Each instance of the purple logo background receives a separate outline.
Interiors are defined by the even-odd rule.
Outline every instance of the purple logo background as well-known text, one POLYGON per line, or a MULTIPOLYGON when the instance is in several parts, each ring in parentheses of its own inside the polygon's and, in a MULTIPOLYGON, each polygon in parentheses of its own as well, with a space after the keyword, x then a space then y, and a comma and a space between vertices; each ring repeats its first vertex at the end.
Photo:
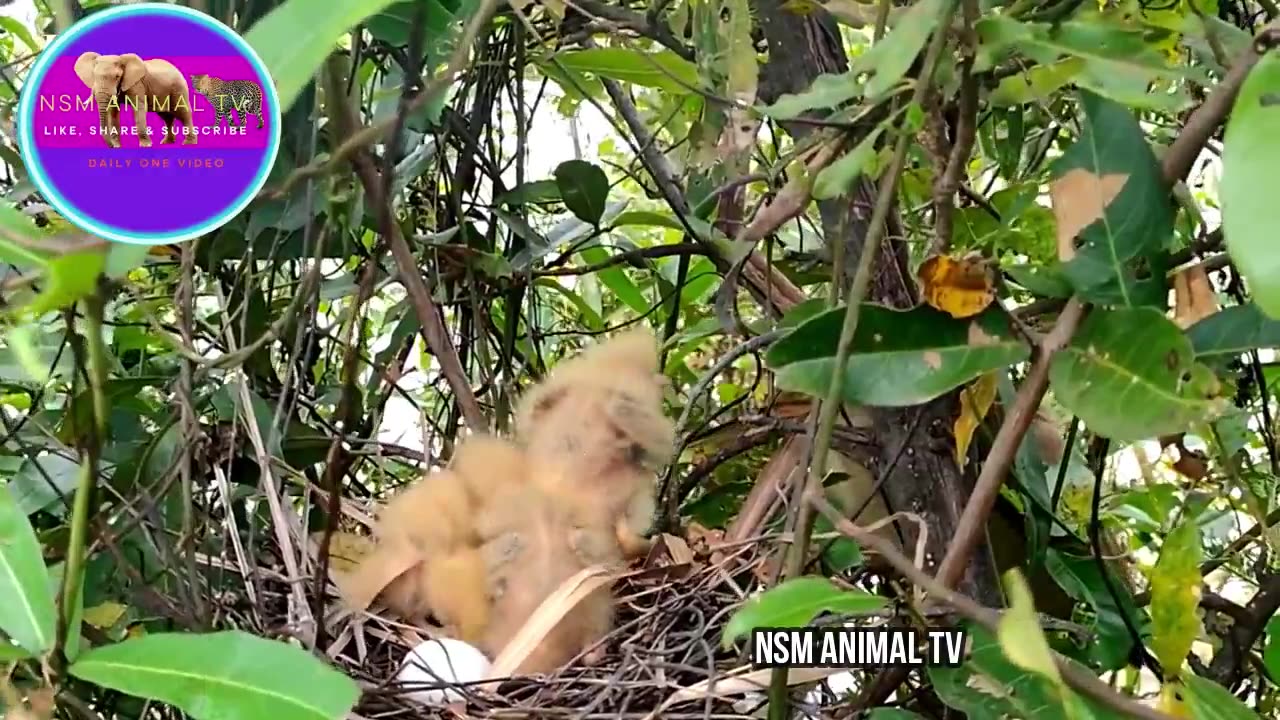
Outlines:
MULTIPOLYGON (((260 75, 234 44, 214 31, 182 17, 146 14, 120 16, 89 30, 61 50, 36 89, 31 130, 39 166, 48 183, 80 214, 127 232, 164 233, 210 221, 226 212, 261 175, 279 116, 266 89, 271 79, 260 75), (85 51, 112 54, 137 53, 143 60, 162 58, 176 66, 188 82, 193 122, 200 132, 195 145, 184 145, 181 134, 170 144, 162 144, 164 123, 156 113, 146 113, 153 146, 140 148, 132 108, 122 106, 119 120, 121 148, 110 148, 102 136, 89 133, 99 125, 98 111, 90 90, 73 71, 75 60, 85 51), (207 134, 215 124, 214 103, 197 92, 190 76, 203 73, 225 80, 252 80, 264 88, 262 103, 264 127, 259 130, 256 113, 246 117, 242 135, 227 134, 224 118, 221 134, 207 134)), ((233 113, 230 127, 240 130, 240 117, 233 113)), ((174 131, 183 132, 183 125, 175 119, 174 131)))

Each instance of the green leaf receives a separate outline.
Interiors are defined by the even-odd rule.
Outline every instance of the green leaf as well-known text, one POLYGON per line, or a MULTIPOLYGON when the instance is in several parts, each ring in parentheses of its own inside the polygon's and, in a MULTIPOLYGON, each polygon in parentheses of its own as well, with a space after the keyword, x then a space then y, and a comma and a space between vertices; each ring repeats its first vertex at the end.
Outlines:
MULTIPOLYGON (((27 659, 33 657, 32 653, 18 646, 11 644, 8 640, 0 639, 0 663, 9 663, 27 659)), ((4 709, 1 704, 0 709, 4 709)))
POLYGON ((8 485, 8 489, 20 512, 26 515, 46 509, 60 500, 59 494, 69 500, 76 487, 80 472, 80 464, 61 455, 49 453, 38 457, 26 458, 8 485))
POLYGON ((907 8, 891 31, 854 62, 873 74, 866 84, 866 96, 873 98, 891 89, 908 71, 941 19, 942 11, 946 0, 918 0, 907 8))
MULTIPOLYGON (((1014 335, 1007 313, 995 306, 972 318, 958 320, 925 304, 903 311, 864 302, 845 373, 843 400, 857 405, 906 406, 924 403, 985 373, 1027 359, 1029 348, 1014 335)), ((836 348, 846 309, 842 306, 811 318, 775 343, 766 354, 766 363, 776 371, 779 387, 824 397, 831 379, 836 348)))
POLYGON ((1197 357, 1224 355, 1237 355, 1253 349, 1280 347, 1280 320, 1271 320, 1255 304, 1251 302, 1244 305, 1227 307, 1199 321, 1186 330, 1186 334, 1191 343, 1197 357))
POLYGON ((1063 686, 1063 681, 1054 662, 1052 653, 1039 624, 1030 588, 1018 570, 1014 568, 1005 574, 1005 584, 1010 600, 1010 608, 1002 615, 997 628, 997 639, 1007 658, 1018 666, 1047 677, 1059 686, 1063 686))
POLYGON ((793 328, 829 310, 827 298, 818 297, 809 299, 801 302, 788 309, 778 323, 780 328, 793 328))
POLYGON ((556 56, 561 66, 569 71, 592 74, 626 83, 654 88, 677 94, 687 94, 699 86, 696 66, 668 49, 650 53, 628 48, 593 48, 563 52, 556 56))
POLYGON ((408 44, 412 25, 417 9, 414 5, 426 5, 423 15, 424 25, 424 41, 429 46, 432 40, 445 34, 455 17, 458 6, 457 2, 440 2, 436 0, 405 0, 391 5, 381 12, 368 18, 365 24, 366 29, 376 38, 390 45, 403 47, 408 44))
POLYGON ((240 630, 204 634, 190 633, 156 633, 89 650, 68 668, 71 675, 79 679, 135 696, 168 703, 199 720, 238 720, 248 718, 271 718, 275 720, 335 720, 345 716, 361 694, 356 682, 299 647, 250 635, 240 630))
POLYGON ((1228 252, 1249 286, 1255 303, 1269 318, 1280 319, 1280 254, 1277 250, 1274 233, 1269 229, 1273 223, 1276 201, 1272 176, 1275 167, 1280 167, 1280 145, 1274 141, 1280 129, 1280 54, 1267 53, 1262 56, 1243 82, 1227 123, 1224 140, 1221 186, 1222 222, 1228 252))
POLYGON ((650 211, 628 211, 619 215, 612 223, 613 227, 636 226, 662 227, 680 231, 684 231, 684 226, 680 223, 679 219, 669 214, 650 211))
POLYGON ((35 317, 50 311, 64 308, 91 294, 96 290, 98 278, 105 266, 106 254, 102 252, 90 251, 62 255, 50 260, 46 267, 44 287, 39 295, 24 308, 35 317))
POLYGON ((1208 368, 1194 361, 1190 342, 1177 327, 1158 310, 1149 307, 1091 311, 1070 344, 1053 358, 1049 375, 1055 397, 1096 432, 1118 441, 1133 441, 1168 433, 1178 432, 1217 416, 1225 406, 1225 400, 1216 396, 1216 379, 1208 368))
POLYGON ((28 323, 12 326, 6 334, 5 339, 8 349, 27 378, 36 383, 42 385, 48 381, 50 376, 49 364, 41 352, 40 340, 37 336, 38 326, 28 323))
POLYGON ((565 205, 577 218, 597 226, 605 210, 610 187, 607 175, 600 167, 582 160, 571 160, 561 163, 555 170, 555 180, 565 205))
POLYGON ((1004 77, 990 94, 990 102, 997 107, 1019 105, 1035 102, 1045 102, 1054 94, 1073 81, 1085 67, 1085 62, 1078 58, 1067 58, 1048 65, 1036 65, 1019 74, 1004 77))
POLYGON ((263 61, 276 87, 282 112, 288 111, 332 50, 339 37, 370 16, 391 5, 391 0, 349 0, 317 3, 312 0, 287 0, 257 21, 244 37, 263 61))
POLYGON ((41 48, 25 25, 16 19, 11 17, 0 17, 0 27, 9 33, 21 40, 32 53, 37 54, 40 52, 41 48))
POLYGON ((553 180, 548 179, 523 183, 497 198, 495 202, 511 207, 539 203, 558 201, 562 198, 558 184, 553 180))
POLYGON ((1043 266, 1024 264, 1012 265, 1004 268, 1014 281, 1036 295, 1055 298, 1069 298, 1073 293, 1072 286, 1063 273, 1060 266, 1056 264, 1043 266))
POLYGON ((1095 619, 1091 627, 1098 639, 1087 648, 1088 656, 1100 664, 1103 670, 1115 670, 1125 666, 1133 643, 1123 619, 1122 611, 1132 618, 1137 618, 1137 609, 1124 584, 1116 580, 1115 584, 1121 599, 1121 605, 1117 606, 1093 557, 1078 557, 1050 548, 1045 555, 1045 568, 1058 585, 1074 600, 1085 603, 1092 609, 1095 619))
POLYGON ((1273 679, 1280 678, 1280 616, 1273 616, 1266 626, 1265 633, 1265 647, 1263 655, 1264 663, 1268 672, 1273 679))
POLYGON ((866 720, 923 720, 923 717, 913 712, 899 708, 885 707, 878 707, 873 709, 865 716, 866 720))
POLYGON ((814 182, 812 193, 814 199, 819 200, 834 198, 846 192, 863 173, 868 164, 875 158, 877 150, 876 144, 884 128, 881 124, 873 130, 855 147, 819 172, 814 182))
MULTIPOLYGON (((594 273, 606 287, 610 289, 620 300, 633 310, 642 314, 648 313, 652 306, 645 296, 627 274, 621 265, 614 265, 594 273)), ((599 246, 583 249, 579 255, 589 264, 597 264, 608 260, 609 256, 605 249, 599 246)))
POLYGON ((1215 682, 1189 672, 1184 678, 1181 692, 1194 720, 1257 720, 1259 715, 1245 705, 1225 688, 1215 682))
POLYGON ((1163 308, 1166 301, 1164 276, 1154 271, 1150 257, 1161 250, 1173 231, 1174 213, 1159 165, 1134 115, 1120 105, 1087 92, 1081 93, 1086 118, 1081 136, 1054 164, 1050 174, 1060 189, 1069 186, 1062 179, 1070 172, 1074 178, 1086 177, 1086 182, 1074 182, 1074 194, 1099 193, 1098 182, 1117 175, 1124 184, 1102 213, 1102 218, 1094 219, 1078 233, 1076 256, 1061 267, 1082 298, 1094 302, 1132 306, 1157 303, 1163 308))
MULTIPOLYGON (((78 588, 77 596, 71 604, 71 609, 63 649, 67 660, 73 662, 78 657, 81 647, 81 632, 84 609, 84 600, 85 584, 81 582, 78 588)), ((51 595, 56 598, 63 585, 66 563, 62 562, 47 568, 47 586, 51 595)), ((63 607, 67 606, 64 600, 63 607)))
MULTIPOLYGON (((1121 720, 1124 716, 1093 703, 1068 694, 1070 709, 1063 701, 1063 693, 1045 676, 1019 667, 1010 662, 993 636, 980 627, 968 626, 971 650, 968 660, 959 668, 929 665, 927 672, 940 699, 951 707, 964 712, 972 718, 1013 718, 1043 720, 1080 720, 1091 715, 1093 720, 1121 720)), ((1090 671, 1083 666, 1067 659, 1067 663, 1084 672, 1090 671)))
POLYGON ((1203 579, 1199 567, 1203 557, 1199 527, 1194 521, 1187 520, 1167 535, 1160 551, 1160 557, 1150 573, 1152 637, 1151 645, 1157 659, 1167 674, 1177 675, 1184 664, 1186 656, 1201 630, 1201 621, 1198 610, 1203 579))
POLYGON ((601 331, 605 326, 603 320, 598 312, 585 301, 581 295, 566 287, 551 277, 543 277, 535 280, 535 285, 541 288, 560 293, 573 304, 580 314, 580 318, 585 324, 587 328, 593 331, 601 331))
POLYGON ((907 7, 890 32, 868 50, 852 60, 848 71, 840 74, 824 74, 817 77, 804 92, 793 94, 784 94, 773 104, 761 110, 763 114, 781 120, 793 118, 809 110, 834 107, 860 95, 873 98, 892 88, 906 73, 940 20, 944 0, 921 0, 907 7))
POLYGON ((1145 37, 1146 29, 1101 19, 1075 20, 1058 23, 1022 23, 1008 16, 996 15, 984 18, 975 25, 983 44, 982 51, 988 53, 1015 49, 1031 58, 1041 67, 1049 67, 1064 57, 1080 64, 1072 80, 1080 87, 1125 105, 1148 109, 1174 111, 1184 107, 1189 99, 1186 92, 1175 84, 1186 77, 1208 81, 1200 71, 1171 67, 1145 37), (1158 89, 1150 89, 1154 82, 1158 89))
POLYGON ((830 73, 820 75, 801 93, 785 94, 772 104, 761 109, 762 114, 780 120, 792 119, 810 110, 832 108, 860 95, 864 89, 860 79, 863 70, 855 58, 854 62, 857 67, 847 72, 838 74, 830 73))
POLYGON ((49 592, 45 567, 39 543, 26 515, 19 510, 7 487, 0 487, 0 599, 0 628, 21 647, 37 656, 54 648, 56 620, 53 594, 49 592))
POLYGON ((805 626, 822 611, 850 615, 874 613, 886 606, 888 599, 859 590, 843 590, 825 578, 806 576, 791 579, 749 600, 735 612, 723 629, 722 644, 726 647, 756 628, 805 626))
POLYGON ((125 243, 112 243, 107 251, 103 271, 108 278, 116 279, 143 265, 150 251, 151 246, 125 243))
POLYGON ((42 239, 38 229, 29 217, 20 211, 7 205, 0 205, 0 261, 25 269, 43 267, 49 260, 43 255, 30 249, 20 242, 37 243, 42 239))

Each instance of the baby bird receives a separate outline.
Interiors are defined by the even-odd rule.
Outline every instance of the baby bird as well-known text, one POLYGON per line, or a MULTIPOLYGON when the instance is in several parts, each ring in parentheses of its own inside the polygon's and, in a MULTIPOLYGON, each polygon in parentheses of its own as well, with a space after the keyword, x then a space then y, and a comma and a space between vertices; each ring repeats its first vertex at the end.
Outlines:
POLYGON ((550 374, 523 397, 517 408, 517 435, 528 451, 531 464, 554 463, 579 484, 582 492, 597 500, 601 514, 615 519, 615 535, 627 558, 646 553, 650 544, 644 537, 655 512, 654 475, 672 457, 675 425, 662 413, 662 394, 667 382, 658 365, 659 348, 656 336, 643 328, 619 334, 557 364, 550 374))
MULTIPOLYGON (((492 657, 497 657, 551 593, 580 570, 593 565, 618 566, 624 559, 615 537, 611 518, 601 515, 598 504, 581 492, 578 479, 555 463, 545 462, 532 466, 526 484, 499 487, 477 520, 477 530, 482 540, 487 572, 491 612, 490 623, 478 646, 492 657)), ((613 597, 609 588, 603 586, 584 598, 560 620, 516 669, 515 673, 545 673, 557 669, 605 637, 613 625, 613 597)))
POLYGON ((526 466, 523 452, 511 442, 494 436, 477 435, 460 442, 448 469, 423 478, 391 499, 380 513, 374 533, 378 541, 371 553, 350 574, 340 579, 339 589, 349 604, 364 609, 380 594, 387 607, 408 620, 432 616, 461 640, 474 644, 481 639, 489 623, 488 578, 475 521, 483 506, 502 488, 524 485, 526 466))

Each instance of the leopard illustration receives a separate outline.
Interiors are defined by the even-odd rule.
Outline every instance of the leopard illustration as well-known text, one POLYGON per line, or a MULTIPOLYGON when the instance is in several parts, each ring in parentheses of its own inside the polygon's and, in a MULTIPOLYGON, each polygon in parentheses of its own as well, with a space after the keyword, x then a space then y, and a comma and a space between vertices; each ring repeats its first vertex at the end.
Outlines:
POLYGON ((249 80, 224 80, 205 74, 192 75, 192 86, 213 105, 215 113, 215 127, 223 123, 224 116, 228 128, 231 124, 231 115, 233 108, 239 116, 239 126, 244 127, 249 114, 256 114, 258 121, 258 129, 264 128, 264 118, 262 106, 262 89, 257 83, 249 80))

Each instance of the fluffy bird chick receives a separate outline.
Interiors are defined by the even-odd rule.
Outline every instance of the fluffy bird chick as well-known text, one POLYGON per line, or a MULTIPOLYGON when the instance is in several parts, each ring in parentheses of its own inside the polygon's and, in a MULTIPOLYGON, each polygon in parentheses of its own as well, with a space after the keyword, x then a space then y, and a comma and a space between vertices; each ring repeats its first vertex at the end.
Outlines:
POLYGON ((501 489, 525 484, 525 454, 512 442, 492 436, 473 436, 459 444, 449 468, 420 480, 391 499, 379 515, 375 529, 378 545, 340 584, 340 590, 349 603, 363 609, 380 595, 387 607, 408 620, 432 616, 460 639, 474 644, 482 637, 489 620, 487 571, 475 522, 480 509, 501 489))
POLYGON ((659 349, 656 337, 648 330, 638 329, 619 334, 557 364, 547 378, 527 392, 517 407, 517 432, 534 465, 553 462, 578 481, 580 490, 600 497, 599 506, 615 523, 615 534, 627 558, 645 553, 649 545, 644 536, 655 512, 654 474, 672 458, 675 425, 662 412, 662 394, 667 382, 658 365, 659 349))
MULTIPOLYGON (((594 565, 617 566, 624 558, 615 537, 612 519, 602 513, 595 496, 581 492, 579 481, 563 466, 547 461, 532 467, 527 484, 505 486, 496 491, 477 519, 488 574, 491 621, 478 646, 492 657, 498 656, 540 606, 561 584, 583 569, 594 565)), ((515 673, 546 673, 557 669, 605 637, 613 625, 613 597, 609 587, 601 587, 577 603, 515 669, 515 673)))

